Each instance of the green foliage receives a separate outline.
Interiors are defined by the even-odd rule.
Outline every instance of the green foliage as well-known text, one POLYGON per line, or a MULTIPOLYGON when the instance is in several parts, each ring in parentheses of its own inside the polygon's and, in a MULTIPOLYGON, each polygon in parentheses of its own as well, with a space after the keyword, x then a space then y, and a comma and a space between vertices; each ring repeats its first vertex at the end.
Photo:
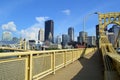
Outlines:
POLYGON ((5 51, 0 49, 0 53, 3 52, 5 51))

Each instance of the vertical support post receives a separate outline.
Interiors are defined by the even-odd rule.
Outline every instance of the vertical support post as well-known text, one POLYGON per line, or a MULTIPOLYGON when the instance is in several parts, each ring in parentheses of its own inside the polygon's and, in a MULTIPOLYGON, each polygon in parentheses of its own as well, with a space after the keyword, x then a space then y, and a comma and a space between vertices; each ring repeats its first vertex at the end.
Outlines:
POLYGON ((25 80, 29 80, 29 66, 28 68, 29 64, 29 58, 27 56, 25 67, 25 80))
POLYGON ((66 50, 64 53, 64 67, 66 67, 66 50))
POLYGON ((71 53, 72 51, 72 64, 74 61, 74 51, 72 49, 71 53))
POLYGON ((76 59, 78 59, 78 49, 76 52, 76 59))
POLYGON ((33 62, 32 61, 33 57, 32 52, 29 57, 29 80, 32 80, 32 69, 33 63, 32 65, 33 62))
POLYGON ((82 53, 81 49, 80 48, 77 52, 78 56, 76 57, 80 58, 82 53))
POLYGON ((53 62, 52 66, 53 74, 55 74, 55 52, 53 52, 53 62))
POLYGON ((26 41, 24 41, 24 50, 26 50, 26 41))
POLYGON ((77 55, 78 53, 77 59, 81 57, 82 52, 80 48, 78 51, 77 49, 77 55))
POLYGON ((51 69, 53 69, 53 53, 51 53, 51 69))
POLYGON ((76 52, 76 59, 78 59, 80 53, 80 51, 78 55, 78 52, 79 48, 76 52))
POLYGON ((17 56, 20 58, 21 58, 21 55, 17 56))
POLYGON ((79 48, 77 51, 77 59, 80 58, 81 52, 81 50, 79 48))

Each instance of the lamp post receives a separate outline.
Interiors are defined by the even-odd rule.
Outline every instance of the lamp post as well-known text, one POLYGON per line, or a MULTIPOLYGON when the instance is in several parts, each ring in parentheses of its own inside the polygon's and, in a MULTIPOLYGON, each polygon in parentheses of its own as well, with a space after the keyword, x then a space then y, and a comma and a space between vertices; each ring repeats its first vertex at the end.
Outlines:
POLYGON ((91 13, 84 17, 83 22, 83 40, 85 41, 84 46, 86 46, 85 42, 86 43, 87 43, 85 35, 85 23, 89 16, 93 15, 94 14, 98 14, 99 15, 101 13, 97 12, 93 12, 95 13, 91 13))

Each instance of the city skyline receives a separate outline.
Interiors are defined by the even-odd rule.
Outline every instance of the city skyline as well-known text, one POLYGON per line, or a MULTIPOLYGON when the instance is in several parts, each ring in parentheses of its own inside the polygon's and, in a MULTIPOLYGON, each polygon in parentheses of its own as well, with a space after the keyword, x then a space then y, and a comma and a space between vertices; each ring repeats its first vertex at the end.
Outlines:
MULTIPOLYGON (((42 28, 44 29, 44 21, 51 19, 54 20, 54 26, 55 36, 59 35, 60 34, 66 34, 69 26, 74 26, 75 36, 75 40, 79 33, 79 32, 83 30, 83 18, 89 14, 97 11, 98 12, 104 13, 111 12, 118 12, 120 11, 118 7, 120 0, 108 1, 101 0, 100 2, 98 1, 92 0, 91 3, 89 3, 85 0, 80 1, 76 1, 70 0, 72 1, 65 0, 67 1, 62 0, 58 1, 52 0, 51 1, 45 0, 22 0, 18 1, 14 0, 8 1, 10 0, 2 0, 0 4, 0 38, 1 40, 3 30, 4 31, 8 31, 12 32, 13 36, 23 37, 31 39, 36 39, 37 41, 37 37, 39 29, 42 28)), ((86 22, 85 31, 88 32, 88 35, 95 35, 95 27, 98 23, 98 15, 90 15, 86 22)))

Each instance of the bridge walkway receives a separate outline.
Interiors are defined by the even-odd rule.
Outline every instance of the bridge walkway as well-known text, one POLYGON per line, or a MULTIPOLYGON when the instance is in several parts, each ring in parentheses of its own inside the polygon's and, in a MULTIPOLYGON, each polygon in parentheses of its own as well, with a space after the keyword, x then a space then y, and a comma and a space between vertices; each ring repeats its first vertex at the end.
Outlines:
POLYGON ((90 53, 87 55, 83 55, 85 56, 76 61, 71 64, 70 64, 64 68, 61 69, 55 72, 57 73, 54 75, 52 74, 47 76, 42 79, 43 80, 104 80, 104 74, 103 76, 104 69, 102 59, 102 55, 100 53, 96 52, 94 53, 90 53))

